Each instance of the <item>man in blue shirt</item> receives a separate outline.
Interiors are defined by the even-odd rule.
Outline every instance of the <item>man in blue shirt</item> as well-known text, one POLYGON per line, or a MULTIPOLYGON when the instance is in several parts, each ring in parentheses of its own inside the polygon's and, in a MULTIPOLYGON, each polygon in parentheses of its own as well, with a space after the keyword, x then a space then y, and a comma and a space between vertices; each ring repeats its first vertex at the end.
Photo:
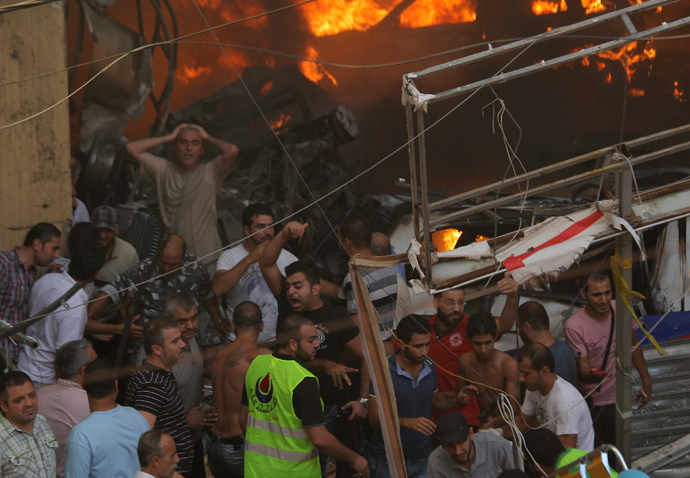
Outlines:
POLYGON ((550 332, 550 322, 548 314, 543 305, 535 301, 530 301, 522 304, 518 309, 518 319, 516 322, 519 334, 525 344, 534 343, 540 343, 546 346, 553 354, 555 361, 555 373, 573 386, 577 386, 577 365, 572 351, 568 345, 552 336, 550 332))
MULTIPOLYGON (((437 427, 430 418, 432 408, 436 410, 445 410, 466 404, 478 390, 471 385, 462 388, 459 392, 438 392, 435 366, 427 357, 431 340, 431 327, 426 319, 410 315, 403 318, 398 325, 396 334, 402 348, 388 358, 388 365, 394 389, 401 431, 400 436, 407 469, 408 478, 426 478, 428 456, 431 452, 431 436, 437 427)), ((369 423, 376 429, 371 440, 370 474, 372 478, 391 478, 386 457, 385 449, 373 384, 370 388, 370 402, 369 423)))

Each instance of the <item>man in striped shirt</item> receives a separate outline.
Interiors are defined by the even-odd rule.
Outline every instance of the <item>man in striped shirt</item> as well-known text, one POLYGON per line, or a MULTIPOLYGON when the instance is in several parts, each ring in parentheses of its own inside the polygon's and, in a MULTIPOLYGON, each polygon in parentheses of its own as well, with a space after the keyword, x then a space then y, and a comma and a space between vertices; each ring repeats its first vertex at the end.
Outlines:
MULTIPOLYGON (((398 287, 397 275, 394 268, 364 269, 362 275, 367 286, 372 303, 380 318, 379 331, 388 355, 393 354, 392 331, 394 326, 398 287)), ((339 224, 338 235, 342 248, 351 256, 358 255, 368 257, 376 256, 371 250, 372 234, 370 224, 361 216, 348 216, 339 224)), ((339 297, 346 300, 348 312, 355 323, 359 323, 357 316, 357 305, 349 272, 344 280, 339 297)))
POLYGON ((193 445, 191 437, 191 431, 184 412, 184 407, 175 378, 171 370, 183 357, 183 351, 186 346, 176 321, 166 317, 150 320, 144 328, 144 339, 143 346, 147 357, 139 371, 129 379, 126 396, 126 404, 138 410, 147 420, 150 426, 169 434, 175 441, 180 460, 176 469, 182 476, 187 476, 192 472, 193 454, 193 445))

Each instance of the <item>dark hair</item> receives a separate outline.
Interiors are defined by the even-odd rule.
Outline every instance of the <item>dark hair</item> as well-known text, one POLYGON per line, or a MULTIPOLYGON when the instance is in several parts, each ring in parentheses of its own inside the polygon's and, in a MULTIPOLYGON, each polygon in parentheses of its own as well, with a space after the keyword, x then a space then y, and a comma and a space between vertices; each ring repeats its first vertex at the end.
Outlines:
POLYGON ((372 237, 371 227, 366 219, 360 216, 355 215, 351 215, 342 220, 339 225, 339 233, 342 238, 348 239, 353 246, 358 249, 367 249, 371 247, 372 237))
POLYGON ((532 366, 535 371, 540 371, 543 367, 547 367, 552 374, 555 370, 555 360, 553 354, 547 347, 540 343, 532 342, 533 343, 526 344, 518 350, 517 356, 518 362, 526 358, 530 360, 532 366))
POLYGON ((375 256, 384 256, 392 254, 392 246, 388 237, 381 233, 372 233, 371 249, 375 256))
POLYGON ((91 342, 86 339, 81 339, 68 342, 62 345, 58 350, 55 357, 58 378, 63 379, 71 379, 77 376, 83 367, 87 365, 92 361, 87 349, 93 348, 91 342))
POLYGON ((396 328, 396 335, 401 342, 408 344, 412 339, 413 334, 420 334, 422 335, 431 333, 431 326, 427 319, 414 315, 407 315, 401 319, 396 328))
POLYGON ((54 238, 61 238, 61 231, 55 226, 53 224, 41 222, 32 227, 25 237, 23 246, 28 247, 32 246, 37 238, 43 246, 54 238))
POLYGON ((599 271, 595 271, 587 277, 583 289, 584 293, 588 291, 589 282, 603 282, 607 280, 611 283, 609 276, 605 273, 599 271))
POLYGON ((300 340, 301 336, 300 332, 302 327, 305 325, 313 325, 313 322, 305 316, 298 314, 292 314, 278 321, 276 329, 276 348, 280 348, 286 346, 290 340, 300 340))
POLYGON ((435 299, 440 300, 445 292, 458 291, 463 291, 464 293, 464 288, 459 287, 453 289, 435 293, 433 295, 434 300, 435 299))
POLYGON ((254 217, 261 215, 267 215, 273 217, 273 213, 271 209, 267 204, 261 203, 256 203, 248 206, 243 210, 242 217, 242 225, 247 227, 251 227, 254 217))
POLYGON ((475 336, 482 335, 489 335, 495 338, 497 335, 497 324, 495 319, 490 312, 480 312, 473 314, 469 317, 466 329, 467 335, 470 340, 475 336))
POLYGON ((299 260, 294 262, 285 268, 285 277, 287 277, 297 273, 303 273, 308 283, 312 286, 316 285, 320 283, 320 275, 318 271, 312 262, 304 260, 299 260))
POLYGON ((0 374, 0 401, 7 403, 9 399, 9 395, 7 389, 10 387, 20 386, 26 383, 27 381, 33 384, 30 378, 26 373, 19 371, 10 371, 5 373, 0 374))
POLYGON ((179 326, 177 322, 171 318, 161 316, 148 321, 144 327, 143 348, 146 355, 149 356, 153 354, 152 346, 156 345, 163 347, 165 343, 165 336, 164 331, 171 329, 179 329, 179 326))
POLYGON ((549 467, 554 468, 559 456, 566 450, 557 435, 551 431, 545 428, 540 428, 535 430, 531 430, 524 434, 524 446, 529 452, 525 455, 529 456, 529 453, 537 464, 549 467))
POLYGON ((513 469, 515 470, 507 470, 502 472, 497 478, 529 478, 529 475, 525 472, 521 470, 517 469, 513 469))
POLYGON ((117 375, 114 362, 112 360, 102 357, 100 357, 86 365, 83 387, 89 397, 100 399, 111 396, 116 391, 117 375))
POLYGON ((518 316, 520 321, 524 323, 529 323, 532 328, 536 331, 546 331, 550 330, 550 320, 547 311, 541 303, 534 301, 530 301, 522 304, 518 309, 518 316))
POLYGON ((154 457, 162 457, 162 453, 161 440, 164 433, 159 429, 153 429, 147 431, 142 434, 138 442, 137 453, 140 465, 143 468, 148 466, 154 457))
POLYGON ((105 263, 106 257, 106 252, 104 247, 100 244, 85 244, 73 253, 68 269, 68 273, 75 279, 83 281, 93 278, 105 263))
POLYGON ((68 240, 68 248, 71 255, 72 255, 79 249, 88 245, 97 244, 99 236, 98 230, 94 224, 90 222, 82 222, 73 226, 70 232, 68 240))
POLYGON ((262 321, 262 311, 258 305, 250 301, 244 301, 236 306, 233 313, 233 321, 236 331, 239 331, 249 329, 259 329, 262 321))

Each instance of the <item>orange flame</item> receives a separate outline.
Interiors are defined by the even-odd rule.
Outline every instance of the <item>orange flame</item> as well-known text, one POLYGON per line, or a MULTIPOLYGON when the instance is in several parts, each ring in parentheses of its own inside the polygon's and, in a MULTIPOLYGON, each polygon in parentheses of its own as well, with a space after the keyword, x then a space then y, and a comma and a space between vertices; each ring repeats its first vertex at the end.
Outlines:
POLYGON ((415 28, 435 25, 463 23, 472 22, 476 20, 476 2, 465 0, 418 0, 401 14, 400 19, 400 26, 408 28, 415 28))
POLYGON ((567 11, 567 4, 565 0, 561 0, 559 5, 558 1, 541 0, 535 0, 532 4, 532 10, 535 15, 539 15, 550 14, 567 11))
POLYGON ((476 242, 481 242, 486 241, 490 239, 490 237, 484 236, 480 234, 479 233, 476 237, 476 242))
POLYGON ((450 228, 451 229, 446 229, 432 233, 432 242, 436 249, 440 252, 451 250, 453 250, 462 234, 462 232, 456 229, 450 228))
POLYGON ((207 67, 203 67, 195 68, 184 65, 183 67, 183 71, 178 71, 175 76, 177 79, 182 80, 185 84, 189 84, 189 81, 198 77, 202 74, 206 74, 210 73, 213 69, 207 67))
POLYGON ((582 7, 585 8, 585 12, 587 15, 604 11, 606 10, 606 5, 604 5, 602 0, 581 0, 582 7))
POLYGON ((373 0, 321 0, 304 5, 303 9, 310 31, 317 37, 333 35, 346 30, 354 30, 365 31, 382 20, 387 14, 389 10, 381 7, 373 0))
POLYGON ((278 119, 274 121, 270 121, 270 125, 273 130, 277 130, 292 121, 292 117, 286 114, 281 113, 278 119))
POLYGON ((674 84, 674 90, 673 94, 674 98, 680 102, 681 103, 685 103, 687 99, 687 98, 684 97, 685 92, 681 90, 679 90, 677 81, 675 81, 674 84))
MULTIPOLYGON (((298 65, 303 75, 316 84, 317 83, 326 76, 332 82, 334 86, 338 86, 336 79, 321 65, 311 62, 303 61, 298 65)), ((307 47, 307 58, 315 61, 318 57, 318 52, 312 47, 307 47)))
POLYGON ((632 88, 628 90, 628 96, 636 97, 640 97, 644 96, 645 93, 643 89, 633 88, 632 88))
POLYGON ((260 91, 260 95, 262 96, 266 96, 272 89, 273 87, 273 83, 271 80, 264 85, 260 91))
MULTIPOLYGON (((233 21, 265 13, 266 11, 260 3, 261 2, 228 2, 222 6, 221 17, 227 22, 233 21)), ((243 22, 243 24, 253 28, 266 25, 268 18, 265 16, 243 22)), ((220 0, 202 0, 209 2, 220 3, 220 0)))

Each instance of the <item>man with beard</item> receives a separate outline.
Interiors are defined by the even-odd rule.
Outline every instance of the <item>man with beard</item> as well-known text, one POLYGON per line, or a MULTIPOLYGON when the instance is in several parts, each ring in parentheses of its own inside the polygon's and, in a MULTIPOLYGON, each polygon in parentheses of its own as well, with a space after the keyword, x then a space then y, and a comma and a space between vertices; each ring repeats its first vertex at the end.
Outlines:
MULTIPOLYGON (((329 432, 335 434, 342 441, 352 437, 353 433, 340 423, 336 432, 336 419, 339 406, 352 410, 349 420, 353 421, 367 416, 369 384, 369 375, 364 361, 359 331, 344 308, 327 306, 321 298, 321 280, 316 267, 307 261, 299 260, 286 267, 284 281, 276 263, 279 252, 287 239, 287 235, 279 234, 266 248, 260 260, 261 269, 271 290, 280 294, 278 298, 279 302, 287 302, 293 312, 302 314, 313 322, 318 330, 319 348, 315 360, 307 363, 305 368, 315 374, 318 380, 329 432), (362 372, 359 391, 351 390, 352 380, 348 374, 359 371, 339 363, 343 353, 347 350, 360 360, 362 372)), ((289 223, 285 229, 292 229, 292 234, 302 234, 304 226, 297 223, 289 223)), ((321 452, 320 457, 323 477, 326 476, 328 457, 321 452)), ((345 464, 338 463, 337 466, 343 468, 345 464)), ((356 443, 347 443, 356 448, 356 443)))
MULTIPOLYGON (((479 390, 477 400, 480 412, 487 413, 492 410, 492 402, 496 400, 498 396, 496 390, 500 390, 513 397, 511 403, 515 409, 520 397, 520 392, 517 363, 514 359, 505 353, 494 348, 497 332, 497 322, 489 312, 480 312, 470 316, 467 326, 467 335, 473 350, 461 355, 458 365, 458 373, 461 377, 458 381, 456 389, 459 389, 466 384, 465 378, 474 383, 487 384, 487 386, 478 385, 479 390)), ((490 417, 487 426, 496 427, 505 425, 496 408, 494 417, 490 417)))
POLYGON ((512 445, 505 439, 488 432, 474 434, 464 415, 458 412, 453 412, 444 416, 439 420, 435 435, 439 439, 441 446, 435 449, 429 458, 427 478, 453 478, 461 476, 465 478, 496 478, 504 471, 515 469, 512 445))
POLYGON ((178 323, 171 318, 163 317, 149 321, 144 328, 144 341, 143 346, 147 357, 138 372, 130 377, 125 398, 126 405, 138 410, 146 419, 151 427, 169 434, 175 440, 180 460, 176 470, 185 477, 191 473, 194 453, 190 429, 185 416, 184 407, 175 378, 171 371, 172 367, 181 361, 186 345, 182 337, 178 323))
MULTIPOLYGON (((278 303, 262 275, 258 262, 264 250, 274 237, 273 214, 269 206, 258 203, 249 206, 243 211, 242 220, 244 233, 247 237, 242 244, 226 251, 221 255, 217 263, 217 270, 213 278, 212 288, 214 294, 218 297, 226 296, 227 302, 226 316, 232 317, 234 309, 240 302, 249 301, 256 303, 261 309, 264 322, 264 329, 259 338, 260 343, 274 340, 278 314, 278 303)), ((282 249, 276 262, 281 274, 284 275, 285 267, 298 259, 287 251, 282 249)), ((290 234, 289 223, 281 233, 290 234)))
POLYGON ((521 431, 543 426, 555 433, 565 448, 575 448, 589 452, 594 449, 594 432, 588 406, 582 396, 575 387, 555 374, 555 358, 547 347, 538 343, 532 343, 519 348, 517 356, 521 383, 525 384, 527 390, 522 408, 522 415, 518 417, 518 424, 522 423, 527 426, 520 426, 521 431))
POLYGON ((18 371, 13 371, 0 375, 0 409, 3 413, 0 417, 0 476, 5 477, 40 478, 56 476, 56 461, 55 450, 58 444, 53 435, 47 420, 42 416, 37 414, 38 407, 36 391, 30 379, 25 373, 18 371))
POLYGON ((130 142, 125 146, 129 155, 139 167, 141 173, 149 177, 156 185, 159 203, 160 216, 168 233, 181 235, 187 243, 190 253, 200 257, 207 269, 212 270, 212 262, 217 258, 216 254, 208 255, 222 248, 216 225, 217 219, 216 194, 233 168, 239 151, 236 145, 210 136, 200 125, 183 124, 176 127, 170 134, 158 137, 146 138, 130 142), (173 155, 176 161, 168 161, 149 152, 150 150, 167 143, 173 143, 173 155), (220 154, 212 161, 201 163, 201 159, 204 153, 204 144, 216 147, 220 154))
POLYGON ((256 357, 247 372, 240 416, 240 425, 246 436, 245 474, 247 478, 290 476, 299 476, 303 478, 317 478, 321 476, 318 455, 318 449, 335 459, 349 462, 358 473, 358 477, 367 478, 369 474, 367 461, 363 457, 346 447, 327 431, 316 377, 304 368, 303 364, 314 359, 319 346, 317 328, 307 318, 295 314, 282 319, 278 325, 276 341, 276 353, 256 357))
MULTIPOLYGON (((432 435, 437 426, 430 420, 431 409, 444 410, 465 405, 477 391, 476 387, 469 385, 456 392, 438 392, 435 366, 427 357, 431 340, 431 327, 425 319, 407 315, 399 323, 396 331, 401 347, 396 353, 388 358, 388 366, 395 393, 395 397, 401 430, 400 436, 408 478, 426 478, 427 464, 432 448, 432 435)), ((375 430, 371 439, 370 456, 371 474, 373 478, 390 478, 390 474, 373 383, 370 389, 370 407, 369 422, 375 430)))
MULTIPOLYGON (((436 315, 432 316, 429 321, 433 328, 432 339, 429 351, 429 355, 434 361, 437 366, 437 374, 439 390, 443 392, 455 390, 457 383, 456 371, 460 355, 472 351, 466 329, 469 318, 464 312, 465 308, 465 293, 463 289, 454 289, 434 294, 433 304, 437 311, 436 315)), ((497 322, 497 340, 506 332, 510 330, 515 322, 518 302, 517 289, 517 283, 506 273, 505 277, 498 284, 500 292, 506 295, 506 303, 500 317, 496 318, 497 322)), ((476 399, 472 398, 465 406, 442 412, 436 411, 432 412, 432 419, 435 423, 443 415, 452 411, 459 411, 467 417, 470 424, 474 426, 479 426, 479 410, 476 399)))

